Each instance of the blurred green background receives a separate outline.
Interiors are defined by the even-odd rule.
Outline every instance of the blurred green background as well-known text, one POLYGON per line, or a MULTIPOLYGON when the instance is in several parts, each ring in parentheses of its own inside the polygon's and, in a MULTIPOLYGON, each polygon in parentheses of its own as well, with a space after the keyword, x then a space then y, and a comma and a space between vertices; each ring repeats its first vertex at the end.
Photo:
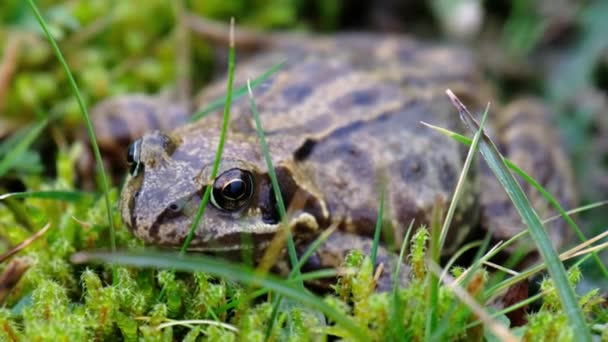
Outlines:
MULTIPOLYGON (((318 0, 200 0, 180 1, 158 0, 136 1, 69 0, 36 2, 51 28, 89 106, 112 95, 133 92, 154 93, 175 87, 180 71, 180 57, 186 59, 190 68, 185 77, 195 91, 224 69, 225 60, 218 60, 225 48, 210 43, 191 31, 186 38, 190 47, 186 49, 179 32, 185 28, 178 13, 189 13, 224 22, 234 15, 239 29, 290 30, 309 32, 366 31, 401 32, 426 39, 468 45, 475 53, 484 72, 499 88, 500 101, 507 101, 519 95, 531 93, 544 98, 553 109, 574 167, 582 205, 608 198, 608 105, 606 96, 608 87, 608 1, 510 1, 440 0, 418 1, 381 0, 377 1, 347 0, 336 1, 318 0)), ((82 128, 82 118, 63 71, 26 2, 22 0, 4 0, 0 5, 0 138, 6 139, 25 125, 51 115, 60 117, 26 154, 20 157, 9 173, 0 180, 0 185, 9 190, 23 190, 19 181, 26 177, 49 178, 56 174, 53 161, 56 151, 70 146, 82 128)), ((600 208, 578 215, 587 236, 606 230, 608 209, 600 208)))

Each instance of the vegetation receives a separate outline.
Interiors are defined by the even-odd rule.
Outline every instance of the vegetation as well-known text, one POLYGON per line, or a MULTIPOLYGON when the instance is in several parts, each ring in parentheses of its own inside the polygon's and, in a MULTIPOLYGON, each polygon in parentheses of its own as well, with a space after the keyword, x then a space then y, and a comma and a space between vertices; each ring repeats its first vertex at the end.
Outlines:
MULTIPOLYGON (((438 267, 438 251, 446 235, 439 230, 450 225, 451 215, 443 221, 439 211, 430 229, 412 224, 400 250, 412 272, 407 286, 385 293, 374 292, 376 271, 372 259, 354 250, 339 270, 301 273, 287 232, 291 263, 297 267, 287 280, 257 270, 204 256, 150 251, 124 229, 117 211, 118 183, 98 188, 103 194, 80 191, 76 169, 85 144, 76 139, 88 115, 86 108, 111 95, 140 91, 157 92, 184 76, 179 53, 188 55, 192 87, 199 87, 211 76, 213 47, 192 36, 192 50, 183 50, 177 17, 183 9, 212 18, 236 17, 240 23, 257 27, 330 30, 341 27, 345 3, 271 0, 266 6, 253 1, 184 1, 181 6, 158 0, 144 3, 99 1, 28 2, 14 0, 0 4, 0 41, 6 42, 0 64, 0 174, 0 252, 6 252, 0 259, 0 336, 2 340, 215 340, 322 340, 328 335, 350 340, 570 340, 596 337, 608 340, 608 312, 605 305, 606 270, 595 252, 606 246, 583 244, 559 256, 552 250, 533 209, 517 192, 519 185, 507 176, 509 167, 534 186, 539 185, 499 155, 477 125, 469 121, 473 140, 442 131, 463 143, 471 144, 470 157, 479 149, 503 183, 526 221, 546 263, 516 275, 504 270, 487 272, 487 259, 498 251, 484 243, 470 268, 438 267), (334 275, 341 274, 331 293, 319 297, 300 286, 301 280, 334 275), (550 273, 539 281, 539 293, 530 296, 514 284, 531 278, 546 267, 550 273), (583 275, 594 280, 575 293, 583 275), (12 251, 14 246, 33 237, 21 251, 12 251), (519 298, 515 302, 499 303, 509 295, 519 298), (571 259, 566 270, 558 258, 571 259), (42 21, 36 22, 36 7, 40 10, 42 21), (535 308, 524 314, 520 307, 535 308), (113 252, 85 252, 103 249, 113 252)), ((581 88, 605 91, 604 49, 598 41, 605 24, 600 14, 608 14, 608 6, 592 2, 577 9, 572 19, 580 37, 563 55, 576 62, 559 75, 540 76, 530 91, 545 94, 555 107, 558 121, 566 128, 579 178, 606 173, 606 150, 590 158, 580 146, 596 146, 608 124, 594 116, 598 103, 581 102, 572 93, 581 88)), ((502 16, 504 45, 516 61, 546 47, 544 43, 552 17, 534 17, 533 2, 515 1, 508 15, 502 16)), ((444 28, 446 1, 429 1, 429 7, 444 28)), ((584 217, 586 226, 603 228, 607 218, 594 213, 584 217)), ((501 96, 508 99, 514 92, 507 77, 497 80, 503 86, 501 96)), ((595 189, 582 189, 584 204, 599 199, 595 189)), ((226 98, 245 95, 247 89, 233 89, 229 84, 226 98)), ((230 101, 219 101, 215 105, 227 103, 224 116, 228 118, 230 101)), ((234 50, 231 51, 230 68, 234 66, 234 50)), ((256 117, 261 143, 261 122, 256 117)), ((501 12, 488 6, 487 13, 501 12)))

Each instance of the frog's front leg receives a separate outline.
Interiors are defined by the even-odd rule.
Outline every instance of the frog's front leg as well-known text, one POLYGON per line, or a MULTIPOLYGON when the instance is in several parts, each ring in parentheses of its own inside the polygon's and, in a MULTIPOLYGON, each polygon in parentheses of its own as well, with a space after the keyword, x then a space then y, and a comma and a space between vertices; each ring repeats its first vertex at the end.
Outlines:
MULTIPOLYGON (((561 144, 550 121, 550 114, 547 108, 535 99, 522 99, 509 104, 497 117, 495 130, 500 135, 492 137, 505 157, 509 159, 531 176, 556 198, 562 207, 568 208, 575 204, 575 194, 571 171, 561 144)), ((481 186, 482 224, 486 229, 491 229, 495 238, 501 240, 506 240, 526 228, 506 193, 485 163, 483 161, 480 180, 481 186)), ((544 197, 530 185, 517 177, 532 205, 542 219, 557 213, 544 197)), ((555 248, 563 246, 569 234, 569 230, 563 219, 544 225, 555 248)), ((521 246, 525 243, 527 248, 533 247, 530 238, 524 237, 516 245, 521 246)), ((530 253, 527 261, 533 261, 535 253, 530 253)))
MULTIPOLYGON (((328 238, 313 254, 304 267, 305 270, 313 270, 327 268, 339 268, 342 264, 348 253, 353 250, 360 250, 365 255, 371 255, 373 243, 373 239, 369 237, 356 235, 350 233, 339 231, 334 231, 328 238)), ((376 290, 382 292, 389 291, 392 289, 394 280, 393 276, 398 262, 398 255, 389 251, 380 245, 377 250, 376 264, 374 270, 378 270, 378 266, 382 263, 382 268, 376 283, 376 290)), ((402 264, 400 269, 399 280, 399 286, 405 286, 408 282, 410 270, 408 265, 402 264)), ((327 287, 330 284, 320 284, 327 287)))

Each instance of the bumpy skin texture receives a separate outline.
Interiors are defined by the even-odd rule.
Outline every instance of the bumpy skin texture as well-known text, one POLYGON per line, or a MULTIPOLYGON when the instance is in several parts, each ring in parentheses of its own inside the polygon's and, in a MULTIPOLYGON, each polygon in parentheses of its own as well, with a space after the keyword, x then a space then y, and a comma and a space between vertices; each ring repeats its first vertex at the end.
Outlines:
MULTIPOLYGON (((443 92, 450 87, 472 110, 480 110, 492 95, 476 71, 472 58, 466 51, 455 47, 427 45, 408 38, 367 35, 345 35, 328 38, 301 39, 237 64, 235 87, 261 74, 274 64, 286 60, 286 65, 255 90, 254 94, 285 202, 289 208, 291 225, 298 245, 305 245, 332 223, 338 223, 345 243, 342 252, 369 244, 377 217, 379 181, 387 185, 388 222, 394 231, 383 238, 399 245, 407 225, 414 218, 417 225, 429 223, 433 207, 439 198, 449 202, 466 155, 466 148, 438 133, 421 125, 423 121, 455 131, 461 131, 458 115, 443 92)), ((134 167, 121 194, 121 214, 128 228, 138 237, 151 244, 176 248, 183 244, 206 186, 214 186, 209 180, 219 138, 221 116, 219 112, 169 132, 153 131, 137 141, 134 167)), ((279 228, 279 218, 261 148, 257 139, 248 100, 242 97, 233 104, 229 131, 218 176, 234 168, 249 173, 253 180, 251 196, 241 209, 226 211, 210 202, 189 247, 192 251, 228 251, 251 247, 261 252, 279 228)), ((513 104, 504 111, 494 106, 494 131, 500 133, 499 142, 524 170, 529 171, 567 206, 573 197, 567 165, 541 106, 530 100, 513 104)), ((517 215, 506 202, 504 192, 486 169, 474 167, 470 173, 450 231, 444 253, 451 253, 475 228, 491 229, 496 237, 504 239, 524 228, 517 215)), ((202 90, 196 102, 202 106, 226 92, 224 79, 202 90)), ((562 224, 550 232, 557 246, 563 244, 564 228, 562 224)), ((327 250, 336 251, 335 237, 317 252, 319 258, 327 250)))

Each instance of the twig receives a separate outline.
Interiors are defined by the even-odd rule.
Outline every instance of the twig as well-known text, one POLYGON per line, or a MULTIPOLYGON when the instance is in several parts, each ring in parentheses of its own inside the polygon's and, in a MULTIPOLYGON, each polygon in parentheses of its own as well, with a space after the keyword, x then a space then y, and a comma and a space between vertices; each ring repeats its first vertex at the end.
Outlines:
POLYGON ((43 228, 10 250, 0 255, 0 263, 4 261, 17 253, 28 246, 33 242, 39 238, 48 231, 51 226, 51 224, 49 221, 43 228))
POLYGON ((0 302, 3 302, 7 295, 12 290, 22 277, 24 273, 28 270, 32 263, 30 258, 16 258, 11 261, 3 271, 0 275, 0 302))
POLYGON ((2 60, 0 63, 0 112, 2 112, 5 104, 4 102, 8 87, 16 68, 21 44, 21 39, 17 33, 9 33, 9 37, 7 41, 2 60))

